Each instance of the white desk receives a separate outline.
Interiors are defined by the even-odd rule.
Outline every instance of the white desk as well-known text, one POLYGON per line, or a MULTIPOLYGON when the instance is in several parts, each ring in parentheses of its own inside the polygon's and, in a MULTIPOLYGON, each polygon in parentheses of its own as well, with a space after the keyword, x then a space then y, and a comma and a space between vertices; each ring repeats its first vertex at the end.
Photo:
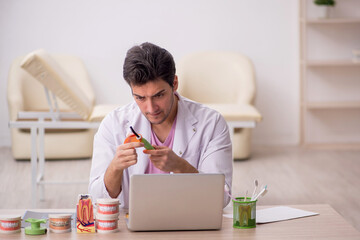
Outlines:
MULTIPOLYGON (((73 228, 71 233, 56 234, 48 232, 46 235, 32 236, 25 235, 23 228, 21 233, 9 235, 0 235, 0 238, 5 237, 8 239, 85 239, 89 240, 94 239, 185 239, 189 240, 206 239, 237 239, 248 240, 252 239, 277 240, 284 240, 325 239, 323 240, 347 239, 360 240, 360 233, 348 223, 332 208, 328 205, 293 205, 290 207, 321 213, 315 216, 273 223, 263 224, 258 224, 256 228, 250 229, 236 229, 232 227, 232 219, 227 218, 223 218, 222 230, 204 231, 177 231, 155 232, 132 232, 127 229, 124 217, 124 211, 121 212, 119 223, 119 232, 107 234, 94 233, 88 234, 78 234, 73 228)), ((23 214, 26 210, 14 210, 0 209, 0 215, 7 214, 23 214)), ((54 211, 54 209, 43 209, 40 211, 54 211)), ((258 209, 270 207, 268 206, 258 206, 258 209)), ((69 211, 69 209, 57 210, 58 211, 69 211)))

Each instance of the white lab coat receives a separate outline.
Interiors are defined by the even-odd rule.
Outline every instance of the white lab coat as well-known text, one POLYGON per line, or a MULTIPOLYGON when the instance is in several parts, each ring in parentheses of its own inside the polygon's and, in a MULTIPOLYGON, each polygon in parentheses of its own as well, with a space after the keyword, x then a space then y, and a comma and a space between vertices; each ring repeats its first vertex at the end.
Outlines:
MULTIPOLYGON (((177 118, 173 147, 173 151, 179 156, 186 160, 201 173, 223 173, 225 176, 225 182, 231 190, 232 180, 232 147, 228 127, 223 117, 217 112, 201 104, 192 101, 177 94, 179 98, 177 118)), ((107 115, 101 123, 99 128, 94 138, 92 166, 90 175, 89 192, 95 201, 98 198, 110 198, 104 183, 104 175, 107 168, 114 157, 117 146, 121 145, 130 131, 130 125, 146 139, 150 142, 151 136, 151 127, 150 123, 143 115, 135 102, 126 106, 116 109, 107 115)), ((143 148, 137 149, 138 159, 138 163, 123 171, 122 191, 118 196, 122 207, 128 208, 129 194, 129 180, 131 175, 136 174, 144 174, 149 162, 148 156, 142 152, 143 148)), ((230 199, 224 194, 224 206, 227 205, 230 199)))

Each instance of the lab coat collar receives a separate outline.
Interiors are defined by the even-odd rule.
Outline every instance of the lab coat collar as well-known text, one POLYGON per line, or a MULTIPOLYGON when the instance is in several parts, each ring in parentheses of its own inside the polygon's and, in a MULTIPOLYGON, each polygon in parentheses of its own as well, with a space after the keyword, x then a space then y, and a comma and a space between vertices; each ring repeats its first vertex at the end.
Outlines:
POLYGON ((176 92, 175 94, 179 97, 178 105, 177 120, 175 132, 173 148, 173 152, 179 156, 182 157, 183 154, 186 150, 189 142, 196 132, 196 124, 198 121, 192 113, 188 108, 184 101, 188 101, 187 99, 181 96, 176 92))

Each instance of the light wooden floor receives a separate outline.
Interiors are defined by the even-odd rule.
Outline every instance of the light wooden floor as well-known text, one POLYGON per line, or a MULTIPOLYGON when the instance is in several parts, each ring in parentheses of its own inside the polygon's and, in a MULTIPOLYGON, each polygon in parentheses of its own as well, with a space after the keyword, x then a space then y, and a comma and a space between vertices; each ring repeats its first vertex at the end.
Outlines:
MULTIPOLYGON (((255 147, 251 160, 234 162, 233 192, 235 196, 244 195, 246 190, 252 192, 254 179, 258 179, 259 183, 268 185, 269 192, 265 197, 259 200, 259 205, 315 204, 325 203, 329 204, 337 211, 351 224, 360 231, 360 150, 347 151, 341 150, 313 150, 296 147, 255 147)), ((30 162, 12 160, 10 149, 2 147, 0 151, 0 196, 1 201, 0 208, 19 208, 26 209, 31 208, 30 171, 30 162)), ((78 194, 87 192, 87 184, 76 184, 72 185, 45 185, 45 201, 39 202, 38 207, 43 208, 75 208, 78 194)), ((78 180, 76 179, 87 180, 89 175, 91 160, 47 161, 45 179, 50 180, 78 180)))

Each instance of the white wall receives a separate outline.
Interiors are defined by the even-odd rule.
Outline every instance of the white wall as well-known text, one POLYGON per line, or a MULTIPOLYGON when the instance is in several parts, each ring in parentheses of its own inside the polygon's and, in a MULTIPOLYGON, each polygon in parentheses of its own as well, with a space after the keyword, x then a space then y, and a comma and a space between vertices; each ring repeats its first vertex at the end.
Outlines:
POLYGON ((296 144, 298 140, 299 90, 298 47, 298 4, 296 0, 278 0, 266 1, 244 0, 184 0, 180 1, 170 0, 105 0, 101 1, 91 0, 11 0, 0 0, 0 145, 10 145, 10 133, 8 127, 8 113, 6 99, 7 73, 11 62, 16 56, 23 55, 37 48, 43 48, 52 53, 67 53, 80 56, 86 64, 96 91, 97 103, 128 103, 131 99, 129 89, 122 77, 122 64, 127 50, 134 45, 147 41, 160 45, 170 51, 177 60, 186 54, 194 51, 211 49, 237 51, 248 55, 255 63, 257 78, 257 96, 256 105, 261 112, 264 118, 254 131, 253 144, 269 145, 278 144, 296 144))

